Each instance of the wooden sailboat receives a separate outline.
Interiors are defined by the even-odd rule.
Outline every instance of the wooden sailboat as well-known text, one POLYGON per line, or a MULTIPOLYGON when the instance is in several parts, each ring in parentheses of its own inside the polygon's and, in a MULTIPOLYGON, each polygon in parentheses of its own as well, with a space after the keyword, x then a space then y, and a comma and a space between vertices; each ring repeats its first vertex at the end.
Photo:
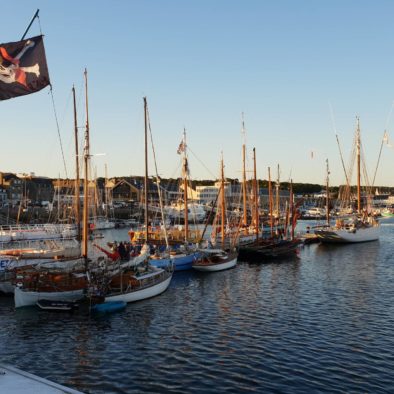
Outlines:
POLYGON ((221 201, 221 216, 220 214, 221 222, 221 233, 222 249, 200 249, 201 255, 193 264, 193 268, 199 271, 211 272, 216 271, 220 271, 231 268, 235 266, 237 262, 237 252, 233 251, 228 252, 224 251, 225 243, 225 201, 224 178, 224 174, 223 157, 221 160, 221 187, 220 191, 221 201))
POLYGON ((315 233, 321 242, 326 243, 354 243, 374 241, 379 240, 380 230, 380 226, 378 221, 367 213, 367 209, 362 210, 361 191, 361 137, 359 120, 357 117, 357 123, 355 139, 356 145, 357 175, 357 215, 347 219, 337 219, 335 225, 330 225, 329 220, 328 207, 327 210, 327 225, 315 228, 315 233))
MULTIPOLYGON (((246 173, 246 146, 245 141, 242 145, 242 198, 240 202, 242 202, 242 216, 234 222, 234 219, 230 218, 228 219, 232 222, 225 228, 225 242, 224 249, 231 249, 233 246, 240 247, 244 245, 249 245, 254 243, 258 237, 259 227, 254 223, 249 223, 248 208, 248 195, 246 173)), ((220 237, 218 238, 215 233, 212 233, 211 240, 212 244, 215 245, 221 243, 220 237)), ((242 113, 242 125, 241 132, 245 137, 245 125, 242 113)), ((251 216, 254 216, 252 212, 251 216)))
MULTIPOLYGON (((251 212, 252 212, 251 216, 254 217, 254 223, 249 223, 248 218, 248 205, 246 171, 246 145, 244 140, 242 147, 242 190, 243 212, 242 223, 238 231, 239 232, 237 242, 237 246, 241 246, 245 245, 252 244, 259 238, 259 227, 258 212, 256 216, 256 212, 258 211, 257 181, 254 176, 253 186, 254 190, 253 194, 255 202, 255 212, 252 207, 251 212)), ((242 113, 242 133, 245 137, 246 134, 244 120, 242 113)), ((256 170, 255 163, 255 148, 254 151, 254 175, 256 170)))
POLYGON ((189 224, 189 211, 188 188, 188 175, 189 171, 187 153, 186 131, 184 129, 182 144, 181 142, 182 149, 179 151, 183 153, 182 161, 183 161, 182 171, 183 187, 183 205, 184 213, 183 211, 184 221, 184 238, 183 242, 179 244, 180 245, 170 251, 172 262, 173 260, 175 271, 181 271, 191 269, 193 263, 199 255, 199 253, 196 249, 196 244, 190 244, 188 240, 192 239, 196 241, 200 236, 200 231, 197 229, 190 229, 189 224))
POLYGON ((43 267, 39 270, 25 270, 16 273, 16 285, 14 294, 15 308, 26 306, 33 305, 38 301, 42 299, 50 301, 75 301, 82 298, 88 285, 88 266, 101 263, 105 264, 104 258, 102 257, 93 262, 88 259, 88 190, 88 171, 90 155, 89 145, 89 126, 88 105, 87 72, 85 69, 86 120, 85 136, 84 159, 84 195, 83 214, 82 237, 82 254, 79 259, 68 260, 64 261, 65 267, 43 267))
MULTIPOLYGON (((184 225, 174 228, 168 228, 163 226, 153 230, 148 230, 148 242, 157 243, 158 239, 162 241, 158 243, 166 243, 171 244, 170 255, 167 259, 163 259, 159 254, 157 259, 152 255, 151 264, 157 267, 162 268, 166 267, 170 262, 173 262, 175 271, 181 271, 191 269, 194 261, 198 256, 199 252, 196 250, 196 246, 201 236, 201 232, 197 229, 191 229, 189 226, 189 214, 188 191, 188 162, 186 152, 187 148, 186 137, 186 133, 184 130, 183 139, 181 143, 183 156, 182 159, 183 163, 182 168, 183 196, 183 209, 184 225)), ((146 223, 145 226, 145 234, 141 237, 141 233, 134 233, 134 241, 139 238, 146 239, 146 223)), ((149 211, 149 206, 146 204, 145 210, 149 211)))
MULTIPOLYGON (((162 245, 169 244, 176 250, 182 245, 182 249, 187 249, 188 245, 198 243, 201 237, 201 233, 199 229, 189 227, 189 222, 197 218, 196 222, 199 222, 205 215, 205 211, 197 213, 194 210, 192 204, 189 203, 188 194, 188 162, 187 153, 186 132, 184 131, 182 141, 178 149, 178 153, 182 153, 182 178, 183 199, 182 203, 178 203, 174 206, 164 206, 163 210, 167 218, 178 219, 183 219, 183 225, 166 226, 164 219, 162 226, 152 226, 148 227, 148 232, 146 233, 146 227, 136 231, 131 230, 129 233, 131 242, 135 244, 146 242, 146 234, 149 242, 162 245)), ((149 210, 150 206, 145 203, 145 207, 149 210)), ((191 262, 185 269, 191 268, 191 262)), ((178 270, 178 264, 176 264, 176 270, 178 270)), ((157 188, 160 192, 160 187, 157 188)))
MULTIPOLYGON (((129 303, 159 295, 167 289, 170 283, 173 273, 173 265, 170 259, 166 259, 166 266, 162 268, 155 267, 147 261, 139 266, 131 269, 124 270, 114 275, 107 277, 107 282, 105 288, 105 302, 122 301, 129 303)), ((148 229, 148 166, 148 153, 147 149, 148 143, 148 130, 147 107, 147 100, 144 96, 145 142, 145 209, 146 242, 149 238, 148 229)))
MULTIPOLYGON (((269 172, 269 211, 270 221, 271 237, 267 239, 257 239, 253 244, 241 246, 239 248, 238 255, 239 259, 250 260, 255 260, 262 261, 268 258, 277 258, 290 256, 295 254, 301 242, 302 241, 294 237, 294 231, 297 219, 294 205, 292 187, 292 181, 290 184, 290 189, 289 208, 286 217, 287 217, 285 229, 284 233, 282 235, 276 234, 274 237, 273 226, 272 197, 271 193, 270 176, 270 169, 269 172), (290 233, 288 237, 288 229, 290 220, 291 219, 290 233)), ((278 190, 279 180, 277 186, 276 210, 279 214, 279 195, 278 190)), ((253 176, 256 180, 256 171, 253 176)))

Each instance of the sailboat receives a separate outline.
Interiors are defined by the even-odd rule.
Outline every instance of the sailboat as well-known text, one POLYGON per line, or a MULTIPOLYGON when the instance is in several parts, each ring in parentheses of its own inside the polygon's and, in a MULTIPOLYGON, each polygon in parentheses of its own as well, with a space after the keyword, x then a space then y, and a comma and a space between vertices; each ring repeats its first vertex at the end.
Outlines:
MULTIPOLYGON (((95 266, 105 266, 107 262, 103 256, 98 257, 95 261, 89 260, 88 254, 88 171, 90 156, 88 103, 87 82, 87 70, 85 70, 86 120, 85 136, 84 159, 84 197, 83 212, 82 235, 82 255, 76 259, 67 259, 58 263, 47 264, 39 268, 25 269, 16 272, 14 299, 16 308, 33 305, 38 301, 42 299, 50 301, 68 301, 72 302, 83 298, 89 283, 89 279, 88 268, 92 268, 95 266)), ((74 96, 74 115, 75 113, 75 91, 73 88, 74 96)), ((75 124, 75 132, 77 137, 77 127, 75 124)), ((76 170, 78 174, 79 169, 77 165, 76 170)), ((77 173, 77 181, 80 177, 77 173)))
MULTIPOLYGON (((160 294, 167 289, 171 281, 174 269, 171 259, 165 259, 167 265, 163 268, 156 267, 151 264, 149 259, 145 262, 136 267, 121 271, 115 275, 111 275, 107 277, 104 292, 105 298, 105 302, 119 301, 123 301, 127 303, 149 298, 160 294)), ((148 124, 147 101, 146 97, 143 97, 144 102, 145 138, 145 185, 144 189, 145 197, 145 213, 146 243, 148 243, 148 153, 147 149, 148 143, 148 124)))
MULTIPOLYGON (((145 234, 140 234, 143 232, 133 233, 133 241, 144 239, 148 239, 148 242, 157 243, 155 242, 170 244, 171 248, 169 252, 170 256, 166 259, 158 254, 156 259, 153 255, 150 263, 156 267, 163 268, 167 266, 171 261, 174 265, 175 271, 180 271, 192 269, 192 265, 199 253, 196 249, 197 244, 201 238, 201 232, 197 229, 191 229, 189 226, 189 218, 188 185, 188 181, 187 177, 189 172, 187 154, 186 131, 184 130, 182 141, 178 150, 179 153, 183 153, 182 158, 183 207, 183 214, 184 222, 183 226, 168 228, 164 225, 154 229, 148 227, 148 233, 146 233, 147 224, 145 224, 145 234)), ((160 208, 163 209, 162 215, 164 218, 164 209, 160 200, 160 208)), ((145 210, 149 211, 149 205, 145 204, 145 210)), ((161 195, 160 190, 158 186, 159 195, 161 195)))
MULTIPOLYGON (((248 218, 248 195, 246 173, 246 145, 244 141, 242 145, 242 208, 241 217, 237 219, 234 224, 234 219, 228 218, 232 222, 225 228, 225 249, 231 248, 232 245, 239 247, 252 244, 259 238, 259 229, 258 218, 257 220, 255 210, 250 209, 252 218, 254 219, 251 224, 248 218)), ((212 233, 211 239, 212 245, 221 244, 220 238, 217 238, 215 233, 212 233)), ((257 190, 254 189, 253 198, 255 206, 257 208, 258 200, 257 190)), ((242 113, 242 127, 241 132, 245 137, 245 127, 242 113)), ((256 188, 256 183, 253 183, 253 188, 256 188)))
MULTIPOLYGON (((274 236, 273 231, 273 220, 271 198, 271 192, 269 196, 270 202, 271 234, 271 237, 267 239, 257 239, 255 243, 251 245, 246 245, 239 248, 238 255, 239 259, 262 261, 267 258, 274 259, 295 255, 299 245, 301 244, 301 240, 294 236, 294 232, 298 218, 294 204, 293 197, 292 182, 290 182, 290 188, 289 207, 287 211, 285 228, 281 236, 274 236), (290 234, 288 234, 289 226, 290 224, 290 234)), ((278 203, 276 207, 280 207, 278 203)))
POLYGON ((315 233, 321 242, 326 243, 354 243, 374 241, 379 240, 380 230, 380 225, 378 221, 367 213, 367 209, 362 209, 361 192, 361 135, 359 118, 357 118, 357 124, 355 136, 357 168, 357 214, 349 218, 341 219, 337 219, 334 225, 330 225, 329 218, 329 209, 327 204, 327 225, 315 228, 315 233))
POLYGON ((226 241, 225 234, 225 223, 226 219, 225 210, 225 200, 224 175, 223 156, 221 162, 221 184, 220 188, 221 204, 221 209, 220 220, 221 226, 220 230, 221 234, 222 248, 218 248, 212 249, 208 248, 204 249, 200 249, 201 255, 193 264, 193 268, 199 271, 209 272, 226 270, 235 266, 237 262, 237 251, 232 251, 228 252, 224 250, 226 241))

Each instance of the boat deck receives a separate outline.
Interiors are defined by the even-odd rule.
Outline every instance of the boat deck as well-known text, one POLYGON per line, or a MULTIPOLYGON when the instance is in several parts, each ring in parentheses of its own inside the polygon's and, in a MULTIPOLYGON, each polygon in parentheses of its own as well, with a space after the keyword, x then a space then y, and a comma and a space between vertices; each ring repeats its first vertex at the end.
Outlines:
POLYGON ((0 365, 0 385, 1 389, 0 391, 9 394, 30 394, 34 393, 47 394, 56 394, 60 393, 75 394, 82 394, 81 392, 55 383, 45 379, 21 370, 17 368, 6 365, 0 365))

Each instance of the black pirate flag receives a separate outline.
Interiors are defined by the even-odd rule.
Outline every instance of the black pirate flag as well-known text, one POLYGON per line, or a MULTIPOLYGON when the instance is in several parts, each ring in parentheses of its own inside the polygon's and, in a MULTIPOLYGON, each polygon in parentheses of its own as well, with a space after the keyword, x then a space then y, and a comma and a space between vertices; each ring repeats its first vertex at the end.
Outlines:
POLYGON ((0 44, 0 100, 4 100, 36 92, 50 84, 50 83, 43 42, 43 36, 38 36, 22 41, 4 44, 0 44))

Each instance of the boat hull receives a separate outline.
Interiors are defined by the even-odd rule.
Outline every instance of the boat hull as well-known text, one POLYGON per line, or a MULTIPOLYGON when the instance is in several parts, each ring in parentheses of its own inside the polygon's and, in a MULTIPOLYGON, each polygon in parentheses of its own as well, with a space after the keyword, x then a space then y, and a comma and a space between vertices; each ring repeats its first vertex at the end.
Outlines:
POLYGON ((162 281, 150 287, 139 289, 126 293, 119 294, 115 295, 110 295, 105 297, 105 303, 115 301, 123 301, 129 303, 138 301, 156 296, 164 292, 168 287, 172 278, 171 274, 169 277, 162 281))
POLYGON ((193 253, 191 254, 186 254, 174 255, 167 259, 151 259, 150 262, 153 266, 160 268, 166 268, 170 263, 174 264, 174 271, 181 271, 188 270, 192 269, 193 263, 195 262, 199 255, 198 253, 193 253))
POLYGON ((7 294, 13 294, 14 292, 14 285, 10 282, 12 281, 3 281, 1 282, 0 283, 0 292, 7 294))
POLYGON ((22 289, 16 286, 14 290, 14 295, 15 307, 17 308, 34 305, 41 299, 44 299, 52 301, 70 301, 70 302, 79 300, 83 297, 84 293, 83 289, 69 291, 49 292, 41 292, 27 291, 22 289))
POLYGON ((315 234, 318 236, 320 241, 324 243, 355 243, 375 241, 379 239, 380 231, 379 225, 378 226, 349 230, 345 229, 319 229, 315 230, 315 234))
POLYGON ((215 272, 224 270, 232 268, 237 265, 237 257, 232 257, 227 261, 223 262, 214 264, 207 264, 205 265, 196 263, 192 265, 194 269, 203 272, 215 272))
POLYGON ((295 240, 289 241, 283 240, 285 241, 280 241, 262 244, 260 245, 245 247, 240 248, 238 256, 240 259, 253 260, 257 259, 260 260, 265 258, 276 259, 283 258, 295 255, 301 242, 300 240, 295 240))

